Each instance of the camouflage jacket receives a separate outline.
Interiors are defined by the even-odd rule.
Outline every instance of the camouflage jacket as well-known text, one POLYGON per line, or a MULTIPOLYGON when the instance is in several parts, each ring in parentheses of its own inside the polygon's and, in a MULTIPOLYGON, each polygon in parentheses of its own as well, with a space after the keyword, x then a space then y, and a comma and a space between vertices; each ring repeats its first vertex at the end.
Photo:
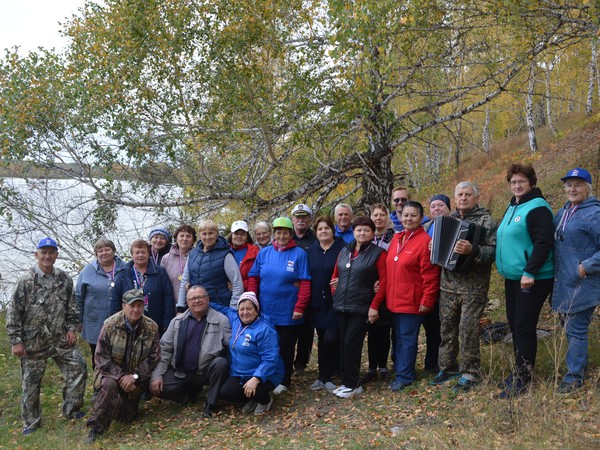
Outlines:
POLYGON ((468 273, 463 274, 443 269, 442 271, 440 291, 456 294, 471 294, 475 296, 487 297, 490 280, 492 263, 495 261, 496 237, 497 224, 492 217, 490 212, 486 209, 476 204, 474 209, 470 211, 462 218, 456 210, 450 215, 472 223, 474 223, 482 227, 484 231, 484 235, 479 244, 475 243, 472 251, 477 253, 472 265, 468 273))
POLYGON ((137 384, 141 385, 149 380, 152 371, 158 363, 160 358, 160 352, 158 326, 153 320, 145 316, 141 318, 135 336, 131 336, 127 329, 124 311, 121 311, 105 320, 96 346, 95 357, 94 386, 99 388, 101 377, 108 377, 117 380, 125 375, 136 373, 140 376, 137 384), (128 346, 128 341, 133 344, 128 346))
POLYGON ((72 278, 66 272, 55 268, 52 279, 42 283, 38 272, 34 266, 19 280, 9 304, 6 319, 6 329, 12 346, 23 342, 28 356, 56 347, 67 347, 66 338, 66 331, 74 331, 79 321, 79 313, 76 303, 72 278))

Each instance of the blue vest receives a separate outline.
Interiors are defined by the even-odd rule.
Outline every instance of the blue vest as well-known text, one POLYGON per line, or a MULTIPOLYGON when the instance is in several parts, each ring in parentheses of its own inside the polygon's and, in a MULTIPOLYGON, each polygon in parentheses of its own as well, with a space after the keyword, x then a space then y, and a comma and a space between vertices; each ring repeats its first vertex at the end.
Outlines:
POLYGON ((206 252, 203 251, 203 244, 200 242, 197 247, 190 252, 188 263, 189 282, 190 286, 199 285, 205 288, 210 297, 210 300, 225 306, 229 306, 232 294, 227 285, 228 279, 224 269, 224 260, 227 254, 231 252, 230 246, 223 237, 218 236, 217 241, 214 247, 206 252))

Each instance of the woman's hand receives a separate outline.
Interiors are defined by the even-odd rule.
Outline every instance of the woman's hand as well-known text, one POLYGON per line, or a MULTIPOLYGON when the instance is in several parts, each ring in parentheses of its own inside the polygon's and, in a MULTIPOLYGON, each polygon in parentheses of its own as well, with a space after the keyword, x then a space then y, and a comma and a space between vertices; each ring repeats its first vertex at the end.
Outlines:
POLYGON ((580 278, 582 279, 586 277, 587 275, 587 274, 582 264, 580 263, 579 262, 578 269, 578 273, 580 278))
POLYGON ((333 278, 330 282, 330 286, 332 287, 334 291, 337 289, 338 283, 338 278, 333 278))
POLYGON ((246 382, 243 386, 245 396, 248 398, 253 397, 256 393, 256 388, 260 382, 260 380, 256 377, 252 377, 251 379, 246 382))
POLYGON ((373 324, 374 323, 378 320, 379 316, 377 309, 369 308, 368 315, 368 319, 369 323, 373 324))
POLYGON ((294 320, 298 320, 303 318, 303 313, 297 312, 294 311, 293 314, 292 319, 294 320))
POLYGON ((419 308, 419 312, 426 314, 432 311, 433 308, 428 307, 424 305, 420 305, 419 308))
POLYGON ((531 277, 524 275, 523 275, 521 279, 521 289, 524 290, 531 288, 535 283, 535 279, 531 277))

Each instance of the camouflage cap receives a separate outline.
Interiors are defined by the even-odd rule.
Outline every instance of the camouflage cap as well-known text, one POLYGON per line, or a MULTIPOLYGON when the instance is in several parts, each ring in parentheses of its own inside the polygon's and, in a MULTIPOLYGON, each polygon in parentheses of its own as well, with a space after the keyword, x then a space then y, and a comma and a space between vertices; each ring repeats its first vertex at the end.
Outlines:
POLYGON ((142 290, 138 289, 131 289, 123 294, 123 296, 122 300, 124 304, 129 304, 129 305, 135 302, 136 301, 143 301, 144 299, 144 294, 142 290))

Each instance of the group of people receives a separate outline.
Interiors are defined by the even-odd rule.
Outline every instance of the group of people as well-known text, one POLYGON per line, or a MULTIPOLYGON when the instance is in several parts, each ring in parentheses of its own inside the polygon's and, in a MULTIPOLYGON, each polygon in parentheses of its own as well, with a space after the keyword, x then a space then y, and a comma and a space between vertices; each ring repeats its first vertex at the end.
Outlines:
POLYGON ((71 277, 55 266, 59 244, 49 236, 39 241, 35 253, 37 264, 18 282, 7 313, 7 331, 14 355, 20 358, 23 384, 22 413, 25 435, 41 426, 40 386, 48 357, 54 359, 64 375, 63 416, 80 420, 88 368, 76 344, 78 330, 91 347, 93 375, 93 409, 87 419, 90 443, 107 430, 113 419, 129 421, 137 416, 140 399, 155 396, 185 404, 196 401, 202 386, 208 386, 203 415, 211 418, 220 400, 243 404, 243 412, 262 414, 270 409, 274 395, 284 393, 309 362, 316 329, 319 376, 309 388, 326 390, 343 399, 363 393, 363 386, 379 377, 394 391, 401 391, 415 381, 420 325, 425 326, 427 347, 424 369, 433 375, 431 384, 440 385, 456 379, 453 390, 468 391, 480 382, 479 322, 486 305, 493 262, 505 281, 506 312, 513 339, 515 362, 513 371, 501 384, 500 399, 525 394, 531 381, 537 350, 536 326, 543 303, 552 292, 552 306, 562 317, 568 341, 567 371, 557 390, 567 394, 583 386, 587 361, 587 334, 593 311, 600 302, 600 202, 591 195, 591 175, 584 168, 571 169, 563 179, 567 202, 555 216, 538 187, 536 173, 531 165, 512 164, 505 176, 513 196, 499 225, 479 202, 479 187, 469 180, 457 184, 454 194, 455 210, 444 193, 430 197, 428 218, 405 186, 392 190, 392 214, 383 203, 370 206, 370 216, 353 217, 352 206, 343 203, 336 205, 333 218, 326 214, 314 218, 310 206, 298 203, 287 216, 256 224, 252 235, 246 221, 234 221, 227 237, 220 236, 217 224, 207 219, 196 228, 182 224, 172 234, 164 227, 152 228, 147 240, 135 240, 130 247, 130 262, 121 261, 111 240, 99 239, 94 246, 95 260, 83 268, 74 287, 71 277), (432 237, 440 235, 444 215, 478 226, 475 237, 454 242, 452 252, 470 261, 465 270, 451 270, 431 263, 432 237), (368 334, 368 371, 360 373, 363 342, 368 334), (390 346, 395 376, 387 368, 390 346))

